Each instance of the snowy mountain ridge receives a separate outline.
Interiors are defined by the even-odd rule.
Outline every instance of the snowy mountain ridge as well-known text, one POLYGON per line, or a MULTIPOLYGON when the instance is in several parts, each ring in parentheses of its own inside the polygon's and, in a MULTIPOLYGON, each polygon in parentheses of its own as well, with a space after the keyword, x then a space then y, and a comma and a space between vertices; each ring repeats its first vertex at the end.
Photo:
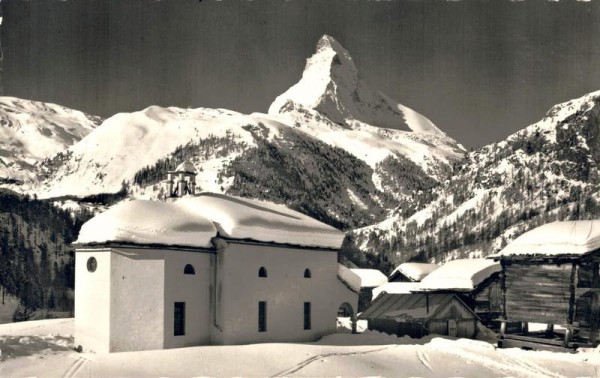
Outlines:
POLYGON ((353 231, 354 241, 361 250, 371 252, 382 251, 394 260, 420 259, 442 261, 458 257, 480 257, 497 251, 510 241, 531 228, 556 220, 593 219, 600 216, 600 179, 598 173, 600 162, 600 90, 552 107, 540 121, 510 136, 506 140, 488 145, 468 154, 463 162, 455 167, 452 177, 436 189, 438 197, 421 210, 406 218, 399 213, 377 224, 353 231))
POLYGON ((304 76, 319 83, 315 88, 303 79, 289 91, 317 100, 297 102, 285 94, 276 99, 270 109, 277 109, 277 102, 284 101, 285 106, 268 114, 255 113, 247 115, 224 109, 191 109, 151 106, 141 111, 117 114, 109 118, 83 138, 37 167, 36 175, 19 188, 20 192, 34 193, 41 198, 83 197, 118 192, 127 184, 131 196, 142 198, 157 198, 163 194, 159 182, 173 163, 184 158, 192 161, 198 171, 197 183, 202 190, 254 197, 295 205, 320 219, 342 228, 368 224, 381 219, 385 212, 401 203, 412 212, 429 201, 430 189, 444 179, 454 163, 462 159, 465 153, 461 146, 443 133, 424 117, 396 103, 390 107, 391 100, 377 92, 371 91, 359 77, 358 72, 348 52, 331 37, 325 36, 319 41, 316 54, 310 58, 304 76), (322 104, 337 104, 326 113, 322 104), (351 215, 355 210, 361 214, 353 221, 351 215), (336 114, 345 116, 341 125, 336 114))
POLYGON ((279 114, 289 101, 301 106, 318 111, 335 123, 351 127, 351 121, 355 120, 375 126, 405 131, 412 131, 446 136, 446 135, 427 118, 416 112, 396 102, 380 92, 371 90, 364 81, 360 79, 358 70, 348 51, 331 36, 325 35, 318 41, 315 54, 308 59, 301 80, 275 99, 269 109, 269 114, 279 114))
POLYGON ((444 179, 450 166, 464 156, 465 152, 464 148, 438 128, 426 117, 407 107, 396 102, 380 92, 371 90, 365 82, 360 78, 358 70, 350 54, 332 37, 325 35, 318 42, 315 54, 307 59, 307 63, 301 79, 284 93, 277 97, 271 105, 268 114, 283 122, 291 124, 330 145, 344 149, 367 163, 375 171, 373 179, 381 190, 386 190, 385 185, 380 182, 392 173, 386 168, 385 162, 394 161, 401 165, 405 164, 407 160, 415 164, 430 177, 436 180, 444 179))
POLYGON ((13 97, 0 97, 0 140, 4 141, 0 147, 0 180, 7 182, 25 182, 36 179, 37 166, 45 159, 49 158, 62 151, 85 136, 102 121, 99 117, 91 116, 79 111, 54 104, 21 99, 13 97))

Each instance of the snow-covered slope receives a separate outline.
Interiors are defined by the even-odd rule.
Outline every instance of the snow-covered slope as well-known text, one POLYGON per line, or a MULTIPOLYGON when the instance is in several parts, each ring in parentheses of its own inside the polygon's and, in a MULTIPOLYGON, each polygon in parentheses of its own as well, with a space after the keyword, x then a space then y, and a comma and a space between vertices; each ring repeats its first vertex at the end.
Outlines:
MULTIPOLYGON (((191 110, 172 107, 166 108, 151 106, 141 111, 130 113, 120 113, 109 118, 99 127, 69 149, 48 166, 47 179, 41 191, 41 197, 57 197, 67 195, 83 196, 100 193, 119 191, 123 181, 131 181, 137 171, 145 167, 154 165, 158 160, 165 157, 179 147, 189 143, 211 137, 230 138, 233 144, 240 146, 254 145, 254 141, 250 133, 241 127, 247 124, 258 124, 257 118, 224 110, 201 108, 191 110)), ((203 189, 213 190, 216 179, 216 172, 209 167, 214 164, 219 170, 225 161, 235 158, 235 152, 222 157, 210 156, 197 168, 200 172, 198 182, 203 189)), ((269 122, 270 130, 276 133, 279 124, 269 122)))
POLYGON ((26 183, 36 178, 36 169, 38 164, 45 159, 49 158, 62 151, 85 136, 101 122, 100 118, 93 116, 55 104, 26 100, 13 97, 0 97, 0 180, 5 183, 24 182, 26 183))
POLYGON ((137 198, 154 199, 162 196, 166 172, 173 169, 183 161, 191 160, 198 174, 196 181, 200 190, 225 193, 283 203, 339 228, 367 224, 383 216, 385 209, 396 205, 391 196, 377 189, 371 180, 372 170, 364 163, 345 151, 330 146, 302 131, 259 113, 248 115, 226 110, 201 108, 196 109, 166 108, 153 106, 138 112, 118 114, 110 118, 80 141, 44 164, 42 171, 47 178, 36 192, 40 198, 53 198, 67 196, 85 196, 119 192, 124 181, 129 184, 129 194, 137 198))
POLYGON ((350 54, 332 37, 325 35, 319 40, 315 54, 308 59, 301 80, 275 99, 269 109, 269 114, 284 119, 329 144, 346 150, 367 163, 376 171, 375 179, 383 188, 386 184, 380 182, 392 173, 380 164, 387 159, 399 158, 400 165, 406 164, 407 160, 437 179, 444 177, 446 170, 451 163, 463 157, 465 149, 433 124, 428 118, 409 108, 395 101, 378 91, 371 90, 361 78, 350 54))
POLYGON ((184 160, 191 160, 198 172, 197 182, 201 190, 218 192, 285 203, 339 228, 357 227, 383 219, 385 211, 398 207, 417 209, 430 200, 431 189, 446 176, 452 164, 464 156, 462 148, 424 117, 369 89, 360 79, 350 56, 332 37, 324 36, 319 42, 316 54, 309 61, 305 77, 287 93, 276 99, 268 114, 255 113, 247 115, 228 110, 203 108, 193 109, 150 107, 140 111, 114 115, 80 141, 44 164, 42 174, 45 179, 35 192, 42 198, 92 195, 117 192, 128 182, 130 193, 139 198, 155 198, 161 195, 160 182, 167 170, 184 160), (333 109, 344 119, 341 125, 333 109), (338 105, 324 108, 325 103, 338 105), (286 106, 277 107, 282 100, 286 106))
POLYGON ((385 251, 401 262, 417 255, 419 259, 440 261, 460 257, 482 257, 499 250, 522 233, 537 226, 557 220, 596 219, 600 218, 600 181, 598 170, 600 163, 600 90, 552 107, 542 120, 510 136, 506 140, 488 145, 468 154, 465 160, 457 166, 452 177, 437 189, 437 198, 420 211, 408 217, 397 214, 379 223, 354 232, 357 244, 365 251, 385 251))

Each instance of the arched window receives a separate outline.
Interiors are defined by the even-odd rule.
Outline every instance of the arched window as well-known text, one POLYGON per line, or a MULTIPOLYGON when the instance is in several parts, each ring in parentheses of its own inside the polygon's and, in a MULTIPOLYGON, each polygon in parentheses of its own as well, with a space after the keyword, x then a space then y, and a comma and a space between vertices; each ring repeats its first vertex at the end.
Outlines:
POLYGON ((258 274, 259 277, 267 277, 267 271, 265 267, 260 267, 258 274))
POLYGON ((195 270, 194 268, 191 264, 187 264, 184 268, 184 274, 196 275, 195 274, 195 270))
POLYGON ((311 278, 312 276, 311 272, 309 268, 306 268, 304 272, 304 278, 311 278))

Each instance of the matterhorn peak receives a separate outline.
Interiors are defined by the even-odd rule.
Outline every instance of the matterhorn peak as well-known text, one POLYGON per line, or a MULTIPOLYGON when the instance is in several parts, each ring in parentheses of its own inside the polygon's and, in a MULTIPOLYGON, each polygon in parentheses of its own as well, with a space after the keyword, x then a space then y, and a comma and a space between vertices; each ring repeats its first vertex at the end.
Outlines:
POLYGON ((318 41, 315 52, 307 61, 301 80, 275 99, 269 109, 269 114, 294 117, 288 113, 300 108, 315 110, 334 123, 351 128, 358 122, 380 127, 412 132, 429 133, 446 136, 430 120, 418 113, 400 104, 378 91, 372 91, 361 78, 352 58, 347 50, 335 39, 328 35, 324 35, 318 41))

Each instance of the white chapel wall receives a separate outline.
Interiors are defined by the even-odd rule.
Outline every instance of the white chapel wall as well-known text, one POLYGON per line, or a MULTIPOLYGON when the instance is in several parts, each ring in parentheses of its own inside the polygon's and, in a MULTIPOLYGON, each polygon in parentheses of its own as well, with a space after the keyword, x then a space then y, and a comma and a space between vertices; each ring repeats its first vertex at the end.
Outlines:
POLYGON ((221 268, 217 278, 221 286, 220 309, 222 332, 217 332, 212 343, 224 344, 284 341, 311 341, 329 333, 335 332, 337 309, 342 302, 338 303, 339 284, 337 278, 337 253, 329 251, 320 251, 273 246, 230 243, 226 249, 219 252, 221 268), (267 301, 267 332, 258 332, 258 301, 267 301), (311 302, 311 330, 304 330, 304 302, 311 302), (257 275, 261 265, 267 269, 267 277, 262 278, 257 275), (311 270, 311 278, 304 278, 304 272, 307 267, 311 270))
POLYGON ((172 250, 165 253, 165 299, 164 320, 165 348, 171 348, 198 345, 210 345, 211 306, 210 299, 210 280, 211 274, 210 253, 172 250), (174 302, 185 302, 185 335, 174 336, 174 302), (192 264, 196 274, 184 274, 185 264, 192 264))
POLYGON ((75 278, 76 282, 75 299, 75 345, 82 347, 84 351, 89 351, 103 353, 109 352, 110 330, 110 271, 111 267, 109 250, 95 250, 91 251, 77 251, 75 255, 75 278), (92 257, 96 259, 96 270, 92 272, 88 271, 87 266, 88 260, 92 257))
POLYGON ((110 327, 111 337, 110 352, 160 349, 164 348, 164 263, 165 254, 169 251, 148 249, 127 249, 113 249, 111 263, 111 312, 110 327))

